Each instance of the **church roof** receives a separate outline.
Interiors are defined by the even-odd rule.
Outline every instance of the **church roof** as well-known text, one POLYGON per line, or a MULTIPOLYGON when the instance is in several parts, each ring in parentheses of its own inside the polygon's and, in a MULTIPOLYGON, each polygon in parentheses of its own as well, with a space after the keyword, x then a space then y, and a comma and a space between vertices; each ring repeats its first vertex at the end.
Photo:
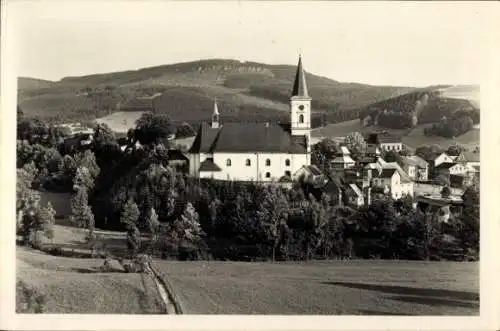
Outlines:
POLYGON ((205 171, 209 172, 216 171, 221 171, 221 168, 216 165, 212 160, 208 159, 207 159, 201 163, 200 166, 199 171, 205 171))
POLYGON ((302 97, 309 97, 308 92, 305 73, 303 69, 301 56, 299 59, 296 74, 292 92, 292 98, 293 96, 302 97))
POLYGON ((219 128, 213 128, 206 123, 202 123, 195 139, 189 151, 191 153, 198 153, 231 152, 235 153, 252 152, 273 152, 297 154, 302 154, 307 152, 307 146, 305 136, 292 136, 286 127, 278 124, 258 123, 225 123, 219 128))

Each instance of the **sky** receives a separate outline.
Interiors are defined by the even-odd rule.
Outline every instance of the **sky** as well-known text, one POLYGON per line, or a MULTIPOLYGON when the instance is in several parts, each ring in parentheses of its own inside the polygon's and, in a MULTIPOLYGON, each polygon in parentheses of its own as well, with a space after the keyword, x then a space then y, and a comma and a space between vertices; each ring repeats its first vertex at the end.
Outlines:
POLYGON ((239 1, 120 1, 116 0, 90 1, 33 1, 11 0, 7 13, 9 25, 15 32, 18 75, 59 81, 63 77, 137 69, 145 67, 210 58, 222 58, 278 64, 295 64, 301 52, 306 71, 344 82, 355 82, 379 85, 419 86, 439 84, 477 84, 480 79, 481 57, 487 37, 488 24, 492 24, 491 6, 487 3, 459 2, 329 2, 267 1, 261 2, 239 1))

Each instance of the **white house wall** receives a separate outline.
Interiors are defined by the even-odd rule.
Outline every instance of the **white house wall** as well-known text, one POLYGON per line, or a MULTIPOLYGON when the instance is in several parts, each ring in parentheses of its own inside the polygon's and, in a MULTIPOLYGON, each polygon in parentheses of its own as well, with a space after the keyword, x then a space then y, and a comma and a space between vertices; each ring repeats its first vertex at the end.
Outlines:
POLYGON ((215 179, 226 180, 259 181, 276 181, 280 178, 285 175, 285 171, 289 171, 292 175, 304 165, 308 165, 308 154, 302 154, 268 153, 214 153, 213 158, 215 164, 220 167, 222 171, 212 173, 215 179), (268 158, 271 161, 270 166, 265 165, 268 158), (286 159, 290 159, 290 166, 286 166, 286 159), (231 159, 231 164, 229 167, 226 160, 231 159), (250 166, 245 165, 248 158, 250 161, 250 166), (270 172, 270 178, 266 177, 266 172, 270 172))

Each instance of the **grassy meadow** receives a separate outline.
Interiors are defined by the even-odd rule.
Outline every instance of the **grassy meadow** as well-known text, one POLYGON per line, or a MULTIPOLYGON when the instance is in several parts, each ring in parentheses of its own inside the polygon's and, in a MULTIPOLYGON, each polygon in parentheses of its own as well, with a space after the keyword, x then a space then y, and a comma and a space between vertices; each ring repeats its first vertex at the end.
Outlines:
POLYGON ((318 314, 353 315, 479 315, 479 280, 477 263, 387 261, 368 261, 338 261, 299 263, 194 262, 186 262, 156 261, 157 267, 168 275, 187 313, 200 314, 318 314))
MULTIPOLYGON (((159 271, 167 277, 187 314, 327 314, 360 315, 471 315, 479 314, 479 263, 391 261, 366 260, 275 263, 265 262, 260 263, 205 261, 166 261, 156 259, 153 263, 159 271)), ((141 314, 162 313, 161 301, 151 276, 143 274, 124 273, 118 262, 113 264, 113 271, 101 272, 103 259, 55 256, 18 246, 17 251, 17 279, 36 292, 45 296, 44 313, 114 313, 141 314)), ((46 243, 67 250, 78 252, 91 252, 85 241, 86 230, 58 224, 54 228, 54 238, 46 243)), ((96 231, 103 243, 110 252, 117 254, 126 250, 124 233, 109 231, 96 231)), ((18 289, 17 295, 22 297, 22 290, 18 289)))

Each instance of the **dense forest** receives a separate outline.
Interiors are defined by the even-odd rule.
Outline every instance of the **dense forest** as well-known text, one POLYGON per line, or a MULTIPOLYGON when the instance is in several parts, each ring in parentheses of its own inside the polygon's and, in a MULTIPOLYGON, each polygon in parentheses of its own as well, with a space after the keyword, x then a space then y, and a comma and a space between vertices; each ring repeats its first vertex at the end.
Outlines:
MULTIPOLYGON (((39 236, 50 236, 55 214, 52 206, 40 206, 39 191, 47 190, 72 193, 70 223, 89 230, 89 244, 98 245, 98 239, 92 234, 95 228, 120 230, 127 232, 128 254, 135 255, 141 252, 165 258, 190 259, 255 260, 294 260, 348 258, 446 259, 451 251, 460 251, 461 258, 478 258, 479 246, 479 187, 469 187, 464 195, 464 205, 460 212, 453 215, 448 224, 437 223, 434 215, 412 207, 413 200, 409 197, 395 201, 381 193, 374 194, 372 204, 358 209, 337 205, 329 191, 319 190, 305 182, 297 182, 291 190, 280 187, 196 179, 170 166, 168 160, 168 142, 165 138, 174 130, 168 117, 148 114, 140 118, 128 137, 130 148, 121 152, 113 132, 104 125, 96 125, 93 144, 67 148, 67 132, 46 122, 23 118, 21 111, 18 122, 17 161, 18 186, 17 191, 18 236, 23 244, 39 247, 39 236), (137 139, 143 144, 141 148, 132 147, 137 139)), ((315 155, 328 155, 329 144, 320 144, 315 147, 315 155)), ((357 145, 354 135, 348 143, 357 145)))

